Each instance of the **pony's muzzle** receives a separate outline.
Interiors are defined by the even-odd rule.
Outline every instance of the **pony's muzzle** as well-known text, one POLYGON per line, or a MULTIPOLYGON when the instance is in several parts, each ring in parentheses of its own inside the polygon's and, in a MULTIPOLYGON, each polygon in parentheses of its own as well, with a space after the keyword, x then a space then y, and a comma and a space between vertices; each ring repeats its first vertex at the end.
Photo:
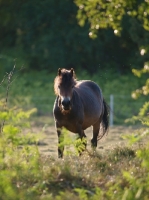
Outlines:
POLYGON ((62 102, 62 106, 64 110, 69 110, 70 109, 70 105, 71 101, 70 103, 70 98, 66 97, 67 98, 63 98, 62 102))

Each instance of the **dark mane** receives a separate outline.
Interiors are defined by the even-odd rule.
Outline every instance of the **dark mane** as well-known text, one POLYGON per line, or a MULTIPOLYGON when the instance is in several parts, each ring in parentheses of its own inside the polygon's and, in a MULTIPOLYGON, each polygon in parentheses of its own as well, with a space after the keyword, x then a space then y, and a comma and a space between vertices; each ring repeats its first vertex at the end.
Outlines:
POLYGON ((58 94, 58 86, 62 84, 65 86, 65 85, 69 85, 71 84, 75 85, 77 80, 76 81, 76 76, 74 72, 72 76, 71 71, 72 70, 61 69, 61 73, 57 75, 54 81, 54 91, 57 96, 58 94))

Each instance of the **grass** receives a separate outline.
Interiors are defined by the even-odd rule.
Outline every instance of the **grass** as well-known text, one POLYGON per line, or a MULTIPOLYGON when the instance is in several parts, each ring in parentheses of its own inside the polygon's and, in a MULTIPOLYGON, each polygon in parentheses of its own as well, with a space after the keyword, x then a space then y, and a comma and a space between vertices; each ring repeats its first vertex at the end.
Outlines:
MULTIPOLYGON (((82 156, 78 156, 71 151, 65 155, 64 159, 59 159, 52 156, 44 156, 39 150, 39 139, 32 131, 30 120, 31 115, 35 113, 35 109, 28 110, 24 110, 16 107, 27 104, 30 108, 35 106, 32 100, 32 97, 39 92, 39 94, 45 96, 51 93, 46 92, 49 86, 49 81, 42 85, 42 81, 32 82, 28 75, 24 74, 20 80, 24 82, 17 86, 17 82, 12 86, 9 100, 9 104, 14 105, 9 109, 6 105, 4 110, 3 106, 4 102, 0 103, 0 125, 4 127, 0 132, 0 199, 3 200, 9 199, 16 200, 30 200, 34 199, 39 200, 95 200, 120 200, 149 199, 149 150, 147 140, 148 142, 149 129, 144 130, 138 130, 135 134, 131 134, 126 137, 127 141, 124 146, 111 147, 110 151, 95 152, 89 151, 85 151, 82 156), (22 95, 22 85, 26 87, 22 95)), ((42 122, 35 115, 36 123, 47 124, 46 116, 42 122)), ((68 146, 75 144, 71 140, 66 138, 65 142, 68 146)), ((39 74, 34 74, 34 78, 40 77, 39 74)), ((50 86, 52 88, 53 82, 52 78, 50 86)), ((53 124, 52 119, 49 123, 53 124)))
MULTIPOLYGON (((42 200, 64 200, 68 199, 81 200, 106 200, 114 200, 125 199, 129 200, 140 199, 148 199, 149 189, 148 190, 149 180, 149 151, 148 144, 143 140, 147 141, 149 139, 144 135, 142 142, 136 141, 134 143, 134 138, 143 133, 138 131, 129 138, 130 141, 132 139, 131 146, 127 143, 123 146, 111 146, 110 151, 100 151, 99 152, 86 151, 80 156, 75 155, 74 152, 69 150, 69 153, 64 156, 64 159, 59 159, 57 157, 42 154, 39 150, 38 144, 40 144, 36 135, 32 131, 32 127, 28 126, 24 126, 24 121, 28 119, 28 117, 25 113, 14 110, 7 119, 2 136, 0 140, 0 199, 4 200, 7 199, 18 200, 22 199, 27 200, 37 199, 42 200)), ((71 141, 66 139, 65 142, 68 146, 74 145, 71 141)), ((0 114, 0 119, 3 119, 3 111, 0 114)), ((149 129, 145 134, 149 134, 149 129)))
MULTIPOLYGON (((53 87, 53 82, 57 72, 55 74, 44 71, 39 71, 27 72, 23 73, 22 71, 14 73, 14 80, 11 85, 9 99, 8 98, 10 107, 14 106, 21 107, 25 110, 30 109, 34 107, 37 108, 37 112, 38 116, 43 115, 52 115, 53 105, 55 98, 53 87)), ((110 71, 111 72, 106 71, 106 73, 103 71, 98 74, 90 75, 86 72, 81 71, 81 72, 77 71, 76 73, 78 78, 78 80, 83 79, 89 79, 97 82, 100 86, 103 92, 103 94, 108 104, 109 104, 110 95, 113 94, 114 96, 114 124, 123 124, 126 119, 132 117, 130 116, 136 115, 139 111, 139 109, 147 99, 142 97, 138 101, 131 99, 131 92, 137 88, 139 88, 143 82, 143 78, 138 79, 131 74, 127 75, 120 76, 110 71), (131 79, 131 84, 129 83, 131 79)), ((0 86, 0 99, 4 98, 7 84, 7 80, 0 86)), ((1 79, 2 80, 3 76, 1 79)))
MULTIPOLYGON (((30 148, 30 155, 26 161, 27 158, 23 159, 24 154, 20 158, 26 162, 24 166, 16 166, 16 159, 12 163, 11 168, 8 164, 8 159, 5 164, 5 168, 14 172, 16 169, 17 176, 12 177, 11 174, 12 181, 9 185, 13 186, 14 198, 16 194, 19 198, 24 199, 58 199, 70 199, 78 200, 89 199, 122 199, 125 193, 126 188, 131 190, 132 186, 131 179, 132 178, 138 180, 138 178, 145 179, 146 173, 149 171, 146 169, 142 169, 141 164, 141 160, 138 160, 136 156, 136 149, 127 149, 129 147, 119 148, 111 150, 111 152, 107 154, 99 155, 95 155, 86 153, 79 157, 69 156, 62 160, 57 159, 50 157, 41 156, 37 156, 39 152, 34 150, 34 155, 30 148), (131 176, 130 181, 128 176, 131 176)), ((8 195, 4 198, 0 199, 8 199, 8 195)))
MULTIPOLYGON (((75 155, 74 152, 69 151, 69 154, 65 155, 64 159, 59 159, 52 156, 46 156, 39 151, 38 142, 38 138, 31 132, 33 128, 29 126, 24 126, 24 122, 29 120, 29 116, 33 113, 33 110, 29 111, 22 111, 14 109, 7 110, 7 117, 3 115, 3 111, 0 112, 0 120, 7 119, 0 139, 0 197, 2 200, 9 199, 19 199, 30 200, 34 199, 49 200, 64 200, 69 199, 79 200, 90 199, 94 200, 103 199, 111 200, 128 199, 133 200, 136 196, 141 199, 145 199, 144 197, 148 195, 148 186, 143 183, 149 183, 147 175, 149 171, 149 164, 148 160, 149 150, 147 145, 143 142, 140 147, 140 143, 136 142, 131 146, 127 144, 123 146, 111 147, 110 151, 103 151, 99 153, 98 152, 86 151, 80 156, 75 155)), ((69 146, 74 144, 68 137, 66 130, 64 132, 66 135, 65 143, 69 146)), ((133 135, 128 139, 134 141, 133 135)), ((137 135, 142 134, 137 131, 137 135)), ((149 131, 145 133, 149 135, 149 131)))

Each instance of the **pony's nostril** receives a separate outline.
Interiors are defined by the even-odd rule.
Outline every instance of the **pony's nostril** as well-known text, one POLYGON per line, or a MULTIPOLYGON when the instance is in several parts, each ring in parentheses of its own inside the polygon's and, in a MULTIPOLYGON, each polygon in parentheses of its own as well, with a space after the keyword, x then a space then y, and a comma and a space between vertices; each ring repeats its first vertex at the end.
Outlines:
POLYGON ((70 104, 70 100, 69 99, 65 99, 62 101, 62 105, 65 107, 69 106, 70 104))

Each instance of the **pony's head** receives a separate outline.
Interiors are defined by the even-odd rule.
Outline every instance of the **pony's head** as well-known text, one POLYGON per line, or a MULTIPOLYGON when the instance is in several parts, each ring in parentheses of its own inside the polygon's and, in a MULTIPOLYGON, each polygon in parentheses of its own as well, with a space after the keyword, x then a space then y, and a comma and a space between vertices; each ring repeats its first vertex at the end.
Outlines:
POLYGON ((71 98, 72 100, 73 89, 76 83, 75 74, 75 73, 72 67, 71 70, 61 69, 59 67, 58 72, 58 74, 55 79, 54 84, 54 88, 55 94, 59 96, 60 97, 59 104, 60 107, 63 112, 66 113, 70 111, 71 109, 71 98))

